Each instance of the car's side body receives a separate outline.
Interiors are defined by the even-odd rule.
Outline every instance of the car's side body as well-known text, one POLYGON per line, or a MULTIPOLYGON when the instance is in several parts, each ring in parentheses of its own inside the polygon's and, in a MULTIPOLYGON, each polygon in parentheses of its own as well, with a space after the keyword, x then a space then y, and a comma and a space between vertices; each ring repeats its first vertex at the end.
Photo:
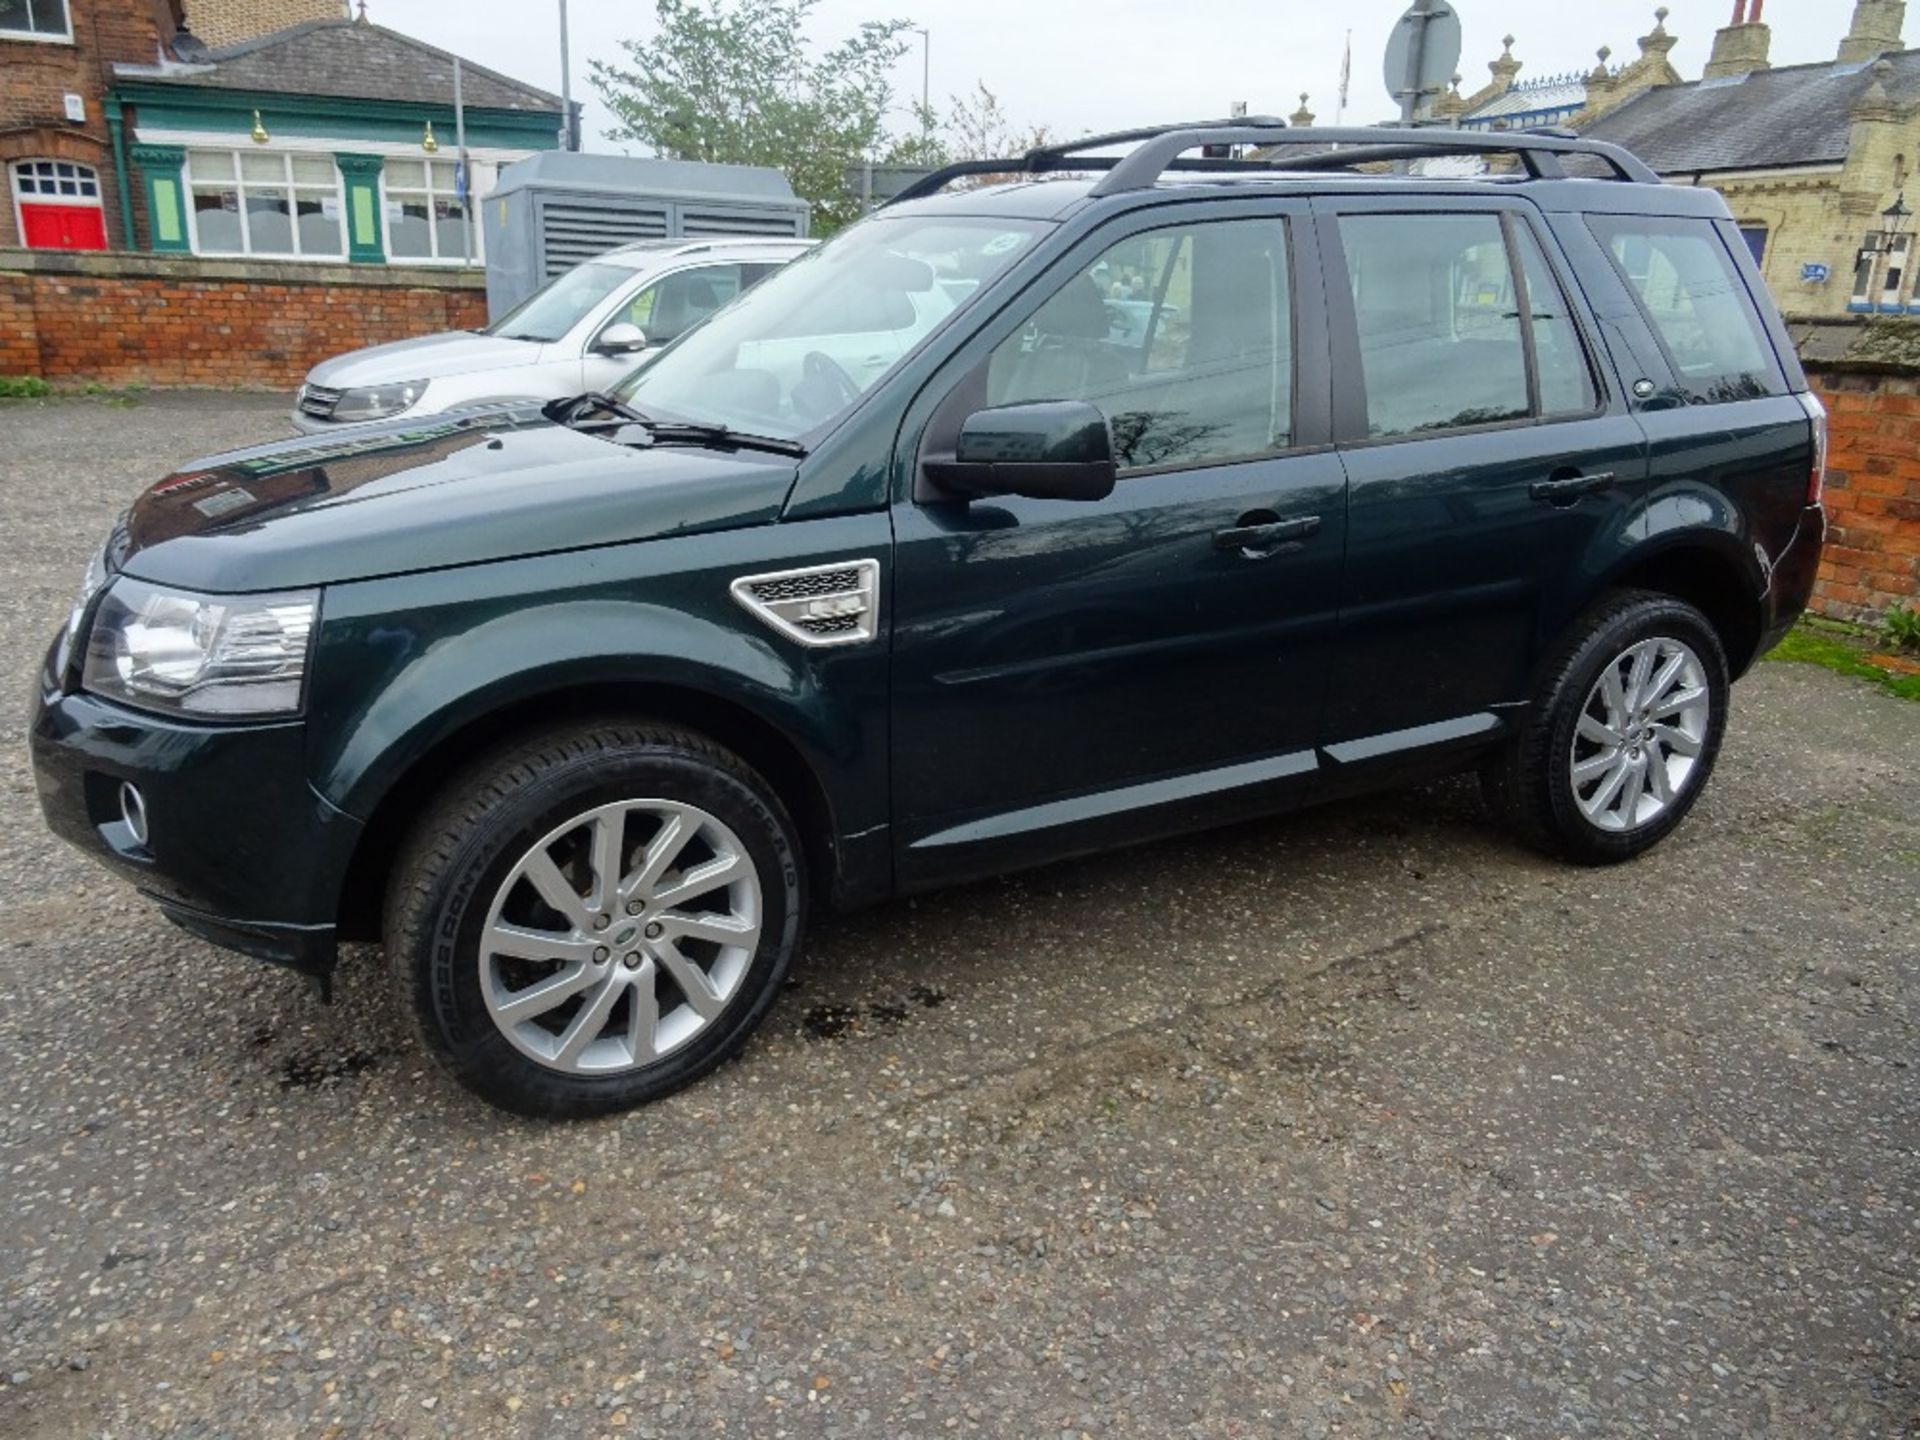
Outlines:
POLYGON ((290 419, 299 432, 317 435, 336 432, 344 422, 335 417, 342 395, 369 387, 424 382, 418 397, 394 416, 415 419, 484 406, 556 399, 613 386, 652 350, 658 349, 778 266, 805 252, 813 242, 799 239, 717 237, 697 240, 642 241, 624 245, 582 266, 623 272, 608 291, 560 335, 534 341, 479 331, 446 332, 379 344, 333 357, 313 367, 299 392, 290 419), (657 324, 639 348, 606 345, 608 333, 634 315, 652 319, 650 299, 668 297, 657 324))
MULTIPOLYGON (((35 723, 36 770, 55 827, 117 864, 182 922, 269 957, 324 971, 340 936, 367 934, 395 845, 422 802, 490 739, 543 719, 628 712, 664 716, 715 735, 768 777, 802 824, 818 894, 848 905, 1470 764, 1511 735, 1543 656, 1611 588, 1646 585, 1690 600, 1712 619, 1735 671, 1749 666, 1806 604, 1822 535, 1805 380, 1720 198, 1706 191, 1564 179, 1521 184, 1321 175, 1160 186, 1103 194, 1075 182, 1023 185, 909 201, 901 215, 1007 216, 1044 235, 958 310, 932 318, 849 414, 801 458, 628 451, 552 431, 533 413, 371 429, 383 441, 366 484, 404 492, 377 538, 344 501, 349 464, 319 450, 299 464, 301 494, 238 518, 256 531, 244 547, 213 525, 154 526, 162 501, 146 500, 114 562, 153 582, 238 591, 325 585, 307 705, 297 722, 201 727, 132 715, 77 689, 74 657, 55 647, 35 723), (1253 460, 1138 467, 1097 505, 1005 495, 960 504, 929 486, 924 469, 996 348, 1018 339, 1038 303, 1126 236, 1238 219, 1284 227, 1292 326, 1288 442, 1253 460), (1454 216, 1541 256, 1590 369, 1591 402, 1578 412, 1384 437, 1370 424, 1349 264, 1355 217, 1454 216), (1716 239, 1765 325, 1770 381, 1753 397, 1699 405, 1594 225, 1612 214, 1682 224, 1716 239), (859 560, 878 565, 879 618, 869 643, 818 648, 781 638, 732 596, 740 578, 859 560), (118 779, 146 786, 155 836, 139 846, 115 828, 118 779), (1276 552, 1220 544, 1252 515, 1294 530, 1276 552), (519 477, 537 470, 566 502, 537 505, 519 477)), ((1114 333, 1135 336, 1143 323, 1124 302, 1114 333)), ((228 456, 195 473, 232 474, 228 456)))

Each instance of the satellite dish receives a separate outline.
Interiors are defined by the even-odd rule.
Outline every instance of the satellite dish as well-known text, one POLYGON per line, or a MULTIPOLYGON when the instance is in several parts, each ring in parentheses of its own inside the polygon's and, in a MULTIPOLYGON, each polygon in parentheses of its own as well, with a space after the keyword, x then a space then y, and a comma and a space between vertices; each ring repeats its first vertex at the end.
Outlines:
POLYGON ((1387 90, 1401 106, 1403 117, 1411 120, 1428 97, 1443 94, 1457 70, 1463 51, 1463 34, 1460 16, 1452 0, 1416 0, 1397 24, 1387 47, 1385 74, 1387 90))

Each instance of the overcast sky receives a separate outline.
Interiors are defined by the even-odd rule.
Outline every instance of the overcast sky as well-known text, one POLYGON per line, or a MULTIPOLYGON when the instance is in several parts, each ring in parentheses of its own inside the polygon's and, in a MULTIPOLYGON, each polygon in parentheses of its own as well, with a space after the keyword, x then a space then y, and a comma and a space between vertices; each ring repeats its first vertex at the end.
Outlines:
MULTIPOLYGON (((931 86, 936 105, 982 81, 1000 96, 1012 119, 1069 136, 1160 121, 1215 117, 1243 99, 1254 113, 1291 114, 1305 90, 1322 123, 1333 123, 1342 51, 1352 26, 1353 76, 1349 122, 1368 123, 1394 114, 1381 74, 1385 42, 1408 0, 894 0, 824 0, 816 13, 816 37, 832 42, 868 19, 902 17, 931 30, 931 86)), ((1523 79, 1594 66, 1597 47, 1610 44, 1617 60, 1637 58, 1636 38, 1651 31, 1656 0, 1454 0, 1464 20, 1463 90, 1483 85, 1504 34, 1514 33, 1523 79)), ((369 0, 369 17, 531 83, 559 91, 558 0, 369 0)), ((619 40, 645 38, 655 25, 652 0, 570 0, 574 97, 586 103, 586 149, 618 149, 602 137, 610 118, 587 82, 588 58, 620 59, 619 40)), ((1774 0, 1769 10, 1775 65, 1832 60, 1852 12, 1852 0, 1774 0)), ((1673 59, 1684 75, 1697 78, 1716 30, 1731 18, 1732 0, 1670 0, 1669 30, 1681 40, 1673 59)), ((921 91, 920 37, 898 70, 899 129, 910 125, 906 107, 921 91)))

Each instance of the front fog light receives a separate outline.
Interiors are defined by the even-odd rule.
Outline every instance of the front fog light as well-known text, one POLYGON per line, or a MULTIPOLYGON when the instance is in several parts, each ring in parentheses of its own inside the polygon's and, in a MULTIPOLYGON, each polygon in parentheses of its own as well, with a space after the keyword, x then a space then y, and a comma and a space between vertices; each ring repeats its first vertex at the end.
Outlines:
POLYGON ((308 652, 318 606, 317 591, 237 596, 203 596, 169 590, 123 576, 113 582, 98 607, 88 640, 82 682, 87 691, 138 707, 189 716, 232 718, 294 714, 301 707, 308 652))

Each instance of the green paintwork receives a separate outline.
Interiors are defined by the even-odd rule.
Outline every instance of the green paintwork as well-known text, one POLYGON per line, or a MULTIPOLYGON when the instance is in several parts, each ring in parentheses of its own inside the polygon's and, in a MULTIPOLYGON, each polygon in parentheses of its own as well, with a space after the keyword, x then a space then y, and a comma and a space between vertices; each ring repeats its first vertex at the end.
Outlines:
MULTIPOLYGON (((120 533, 114 564, 152 582, 211 592, 324 587, 305 713, 299 725, 198 727, 115 711, 74 690, 71 657, 56 643, 33 724, 35 764, 53 823, 222 936, 324 968, 350 866, 424 799, 408 782, 472 746, 478 727, 654 712, 720 731, 778 777, 834 898, 855 902, 1269 810, 1401 777, 1469 766, 1504 739, 1542 661, 1608 587, 1674 575, 1764 644, 1805 605, 1825 521, 1804 503, 1812 436, 1796 393, 1718 406, 1672 406, 1675 379, 1610 265, 1577 231, 1548 246, 1594 354, 1603 401, 1592 415, 1374 440, 1354 405, 1358 355, 1336 216, 1344 207, 1405 206, 1404 181, 1342 179, 1337 199, 1306 185, 1149 191, 1085 203, 1083 193, 1036 184, 997 194, 996 205, 1052 205, 1059 224, 895 369, 806 458, 615 439, 549 424, 539 413, 366 426, 344 439, 288 442, 192 465, 139 500, 120 533), (990 353, 1121 234, 1216 217, 1284 221, 1295 274, 1294 449, 1233 463, 1129 472, 1105 499, 1077 502, 999 494, 966 500, 929 486, 921 462, 990 353), (873 643, 809 649, 780 636, 732 597, 738 578, 863 558, 879 565, 882 631, 873 643), (169 818, 160 880, 87 817, 124 775, 151 786, 149 811, 169 818), (1553 504, 1533 486, 1571 467, 1615 476, 1611 489, 1553 504), (232 834, 234 793, 258 797, 245 819, 285 820, 258 857, 232 834), (1297 542, 1249 545, 1248 530, 1285 529, 1297 542)), ((1458 188, 1421 206, 1508 210, 1545 237, 1583 205, 1723 218, 1708 192, 1574 181, 1458 188)), ((920 202, 960 213, 974 198, 920 202)))
MULTIPOLYGON (((122 80, 111 92, 111 99, 137 108, 137 124, 144 129, 204 131, 212 138, 239 143, 251 133, 253 111, 258 109, 269 132, 321 135, 336 141, 418 143, 428 122, 450 135, 456 123, 452 106, 257 92, 122 80)), ((468 106, 465 119, 469 147, 540 150, 556 148, 559 112, 509 111, 468 106)))
POLYGON ((383 263, 385 258, 382 231, 378 218, 378 186, 385 159, 378 155, 336 151, 334 158, 345 182, 349 220, 348 258, 351 263, 383 263))
POLYGON ((181 147, 138 144, 130 148, 130 158, 142 173, 153 250, 157 252, 187 252, 190 248, 186 222, 183 174, 185 151, 181 147))
POLYGON ((103 107, 107 117, 115 183, 120 212, 124 244, 124 248, 130 252, 138 249, 133 206, 123 109, 118 101, 109 97, 103 107))

